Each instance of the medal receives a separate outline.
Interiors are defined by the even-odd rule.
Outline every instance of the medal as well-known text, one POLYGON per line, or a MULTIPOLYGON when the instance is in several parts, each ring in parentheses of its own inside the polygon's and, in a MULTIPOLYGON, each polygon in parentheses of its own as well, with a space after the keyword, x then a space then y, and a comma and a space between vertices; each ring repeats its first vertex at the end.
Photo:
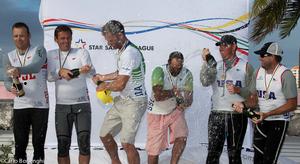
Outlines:
POLYGON ((269 99, 269 94, 266 92, 264 95, 264 99, 267 100, 269 99))
POLYGON ((221 80, 225 80, 225 75, 224 72, 221 76, 221 80))
POLYGON ((275 69, 274 69, 271 77, 267 86, 266 81, 266 69, 265 72, 265 77, 264 77, 266 92, 264 94, 264 99, 267 100, 269 99, 269 92, 268 94, 270 86, 273 78, 277 70, 280 66, 279 64, 278 64, 275 69))

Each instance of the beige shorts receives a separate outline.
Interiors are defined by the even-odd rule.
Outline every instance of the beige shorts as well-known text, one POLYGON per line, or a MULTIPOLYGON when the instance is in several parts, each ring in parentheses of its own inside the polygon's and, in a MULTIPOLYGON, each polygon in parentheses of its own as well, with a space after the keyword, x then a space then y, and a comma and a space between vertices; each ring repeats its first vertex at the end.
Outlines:
POLYGON ((187 137, 188 135, 188 129, 186 121, 184 117, 184 113, 178 110, 174 110, 173 112, 167 115, 152 114, 150 113, 147 114, 148 128, 147 141, 146 148, 148 155, 159 155, 161 151, 165 150, 169 146, 168 141, 168 132, 170 132, 170 144, 174 143, 175 139, 181 137, 187 137))
POLYGON ((112 108, 107 112, 102 125, 100 132, 100 137, 105 137, 108 133, 115 137, 119 132, 120 134, 121 143, 125 143, 134 144, 137 131, 143 115, 144 114, 147 107, 147 98, 143 98, 139 100, 135 100, 129 97, 124 99, 119 96, 114 98, 114 104, 112 108))

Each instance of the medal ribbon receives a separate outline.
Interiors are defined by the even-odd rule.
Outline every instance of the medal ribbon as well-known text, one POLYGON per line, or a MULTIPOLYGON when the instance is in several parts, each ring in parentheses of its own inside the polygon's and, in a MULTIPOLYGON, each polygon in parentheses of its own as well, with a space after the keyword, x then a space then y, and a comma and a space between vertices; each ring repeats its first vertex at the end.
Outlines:
POLYGON ((274 76, 276 72, 280 65, 278 63, 274 70, 270 79, 268 85, 266 85, 266 69, 265 72, 265 80, 264 78, 265 82, 265 85, 266 91, 265 95, 264 95, 267 100, 268 98, 268 94, 269 88, 273 79, 274 76))

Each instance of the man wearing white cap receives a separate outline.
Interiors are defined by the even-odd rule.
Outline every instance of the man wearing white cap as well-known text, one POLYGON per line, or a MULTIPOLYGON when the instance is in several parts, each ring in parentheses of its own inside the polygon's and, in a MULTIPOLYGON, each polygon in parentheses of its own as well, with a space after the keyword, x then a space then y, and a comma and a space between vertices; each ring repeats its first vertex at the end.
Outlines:
POLYGON ((284 141, 290 118, 290 112, 296 109, 297 103, 297 95, 296 82, 292 72, 280 63, 282 59, 283 52, 278 43, 272 42, 268 42, 259 50, 254 52, 260 56, 259 59, 261 63, 261 67, 253 75, 253 79, 249 88, 252 94, 248 100, 248 103, 235 103, 236 110, 242 113, 242 108, 252 107, 257 103, 250 103, 250 100, 258 100, 259 110, 261 111, 257 112, 260 116, 260 118, 252 118, 252 120, 255 124, 254 135, 254 141, 253 146, 255 150, 254 157, 254 164, 259 164, 276 163, 283 143, 284 141))

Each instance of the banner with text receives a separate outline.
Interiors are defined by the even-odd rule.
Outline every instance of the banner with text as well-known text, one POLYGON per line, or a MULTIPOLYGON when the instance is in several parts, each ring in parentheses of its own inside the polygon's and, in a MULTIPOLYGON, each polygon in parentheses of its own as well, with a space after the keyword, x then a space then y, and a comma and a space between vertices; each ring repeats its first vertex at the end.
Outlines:
MULTIPOLYGON (((248 53, 248 44, 249 4, 248 0, 228 0, 224 1, 198 0, 183 1, 181 0, 162 0, 142 1, 138 0, 122 1, 118 1, 114 0, 110 1, 92 0, 81 1, 59 0, 42 0, 40 11, 40 22, 44 29, 44 43, 47 50, 59 48, 54 41, 54 29, 59 25, 67 25, 72 27, 73 33, 72 47, 86 48, 90 53, 94 65, 98 73, 104 74, 112 72, 116 70, 116 56, 114 55, 116 51, 107 45, 101 33, 101 27, 110 20, 118 20, 124 24, 127 37, 135 44, 139 47, 143 54, 146 62, 146 84, 148 95, 151 95, 151 75, 152 71, 155 67, 166 63, 170 53, 174 51, 179 51, 183 53, 185 58, 184 65, 193 72, 194 82, 194 100, 192 106, 184 113, 189 127, 189 132, 188 145, 195 145, 195 143, 207 143, 207 122, 211 104, 210 105, 211 88, 202 86, 199 79, 200 69, 202 64, 201 53, 203 48, 209 48, 213 56, 220 61, 219 49, 215 45, 222 35, 229 34, 234 35, 238 40, 238 55, 247 61, 248 53)), ((88 79, 89 94, 92 106, 92 135, 91 140, 93 146, 103 146, 99 139, 99 132, 104 117, 111 105, 104 105, 95 97, 95 85, 88 79)), ((50 108, 49 125, 46 144, 49 146, 55 146, 57 141, 55 133, 54 110, 55 102, 54 89, 54 85, 50 83, 49 88, 50 100, 51 104, 50 108)), ((147 130, 145 115, 136 138, 136 145, 144 149, 146 140, 147 130)), ((74 133, 71 141, 74 146, 77 142, 74 133)), ((118 137, 115 138, 120 142, 118 137)), ((118 94, 114 92, 114 96, 118 94)))

